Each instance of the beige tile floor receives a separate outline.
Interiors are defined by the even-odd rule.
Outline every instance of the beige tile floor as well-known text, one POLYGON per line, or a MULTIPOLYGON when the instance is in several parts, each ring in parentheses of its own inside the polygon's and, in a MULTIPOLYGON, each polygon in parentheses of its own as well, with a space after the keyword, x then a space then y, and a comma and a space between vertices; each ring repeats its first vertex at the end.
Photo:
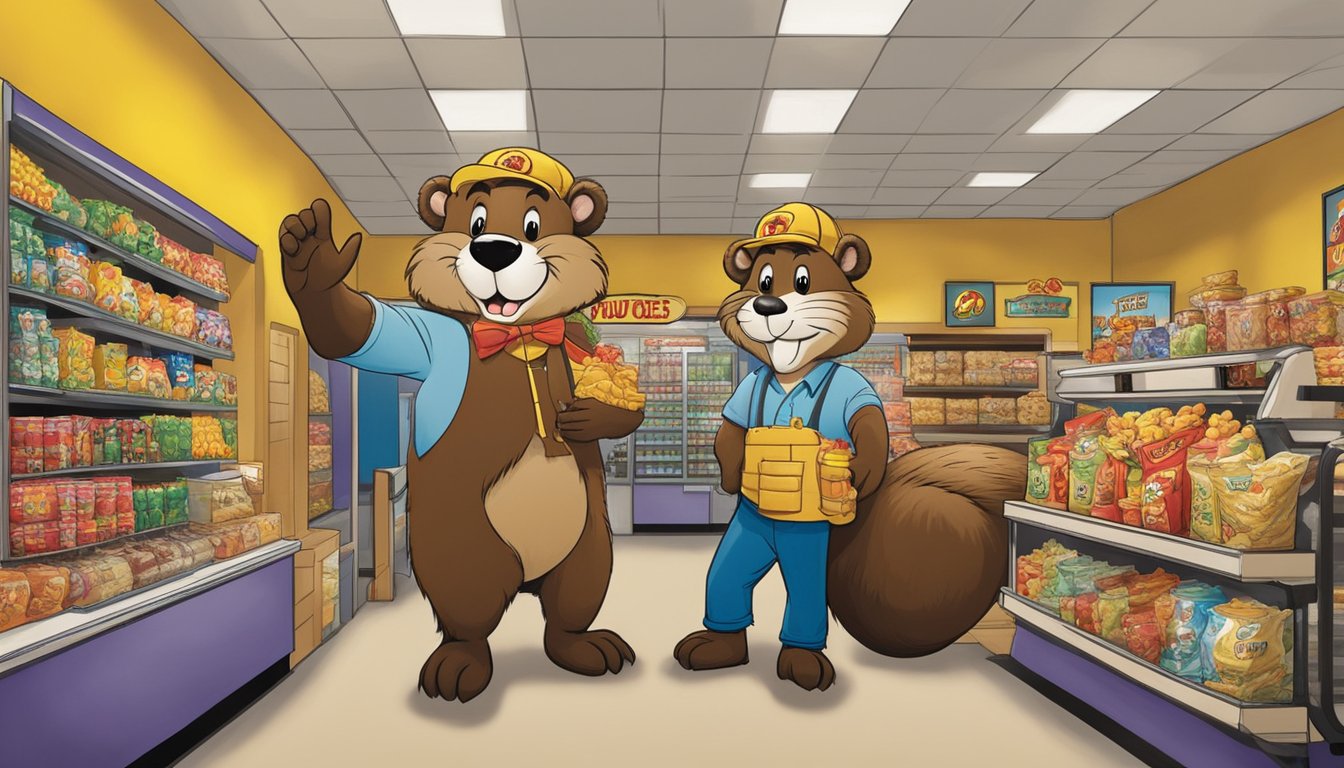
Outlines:
POLYGON ((699 625, 704 574, 717 539, 711 536, 618 537, 613 584, 598 624, 622 633, 639 655, 639 662, 616 677, 588 679, 559 670, 548 662, 541 647, 542 620, 534 597, 524 596, 515 603, 492 639, 496 668, 491 688, 469 704, 428 699, 414 687, 422 661, 438 642, 429 608, 409 581, 401 582, 396 602, 370 605, 272 691, 181 762, 182 766, 337 766, 831 766, 1136 766, 1134 758, 987 660, 989 650, 966 642, 924 659, 896 660, 869 653, 833 624, 829 653, 837 668, 838 684, 827 693, 804 692, 775 678, 776 641, 785 593, 776 570, 758 587, 750 666, 706 674, 685 672, 670 657, 675 641, 699 625))

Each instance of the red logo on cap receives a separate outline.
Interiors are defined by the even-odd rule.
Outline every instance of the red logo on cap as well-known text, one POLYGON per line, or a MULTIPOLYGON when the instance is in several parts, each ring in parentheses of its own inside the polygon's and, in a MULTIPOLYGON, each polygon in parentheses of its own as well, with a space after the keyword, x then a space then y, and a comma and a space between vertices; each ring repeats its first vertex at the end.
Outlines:
POLYGON ((780 214, 762 223, 761 228, 761 236, 770 236, 786 232, 791 222, 788 217, 780 214))
POLYGON ((531 164, 528 158, 524 155, 520 153, 513 153, 502 156, 496 163, 497 166, 521 173, 526 173, 530 171, 531 164))

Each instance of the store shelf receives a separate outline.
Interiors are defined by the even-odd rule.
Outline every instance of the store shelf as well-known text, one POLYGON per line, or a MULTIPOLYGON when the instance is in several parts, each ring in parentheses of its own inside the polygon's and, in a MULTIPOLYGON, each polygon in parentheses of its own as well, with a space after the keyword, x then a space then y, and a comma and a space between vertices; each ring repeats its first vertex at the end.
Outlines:
POLYGON ((15 197, 10 196, 10 204, 35 216, 39 229, 83 242, 100 251, 111 260, 119 262, 133 271, 175 286, 197 297, 217 302, 229 301, 229 296, 213 289, 177 271, 125 250, 60 219, 15 197))
POLYGON ((1248 582, 1312 583, 1316 576, 1316 558, 1313 552, 1246 552, 1191 539, 1173 536, 1100 519, 1040 506, 1021 501, 1007 501, 1003 514, 1009 520, 1193 567, 1248 582))
POLYGON ((1282 360, 1301 351, 1310 351, 1307 347, 1289 346, 1263 350, 1228 352, 1196 356, 1085 365, 1059 371, 1060 377, 1065 379, 1110 376, 1215 367, 1224 367, 1282 360))
POLYGON ((1344 386, 1330 385, 1299 386, 1298 397, 1302 400, 1328 402, 1344 402, 1344 386))
POLYGON ((185 522, 161 526, 115 537, 104 541, 25 556, 8 558, 3 562, 8 565, 18 565, 74 555, 115 544, 135 541, 153 534, 184 528, 191 522, 185 522))
POLYGON ((124 464, 105 465, 74 468, 36 473, 12 474, 11 479, 20 480, 50 477, 83 475, 90 474, 106 474, 113 475, 134 473, 138 471, 171 469, 217 465, 225 461, 236 461, 233 459, 215 459, 211 460, 197 460, 166 462, 124 464))
MULTIPOLYGON (((147 328, 121 319, 103 315, 100 311, 88 306, 79 319, 67 319, 53 318, 51 322, 53 328, 75 327, 82 331, 141 343, 162 351, 174 351, 187 353, 199 358, 211 360, 234 360, 234 352, 202 344, 163 332, 147 328)), ((32 294, 36 296, 46 296, 43 294, 32 294)), ((17 289, 11 289, 12 294, 17 289)))
POLYGON ((905 397, 954 397, 987 396, 1018 397, 1031 393, 1040 391, 1040 387, 976 386, 905 386, 904 391, 905 397))
POLYGON ((87 609, 71 609, 50 617, 0 633, 0 675, 38 660, 95 635, 132 621, 141 616, 187 599, 235 578, 292 555, 300 550, 300 541, 279 540, 224 561, 218 561, 130 596, 87 609))
POLYGON ((1269 742, 1300 743, 1307 740, 1309 726, 1307 710, 1302 706, 1244 703, 1168 673, 1099 638, 1070 625, 1018 595, 1005 589, 999 597, 999 604, 1020 622, 1048 636, 1109 669, 1185 708, 1237 731, 1246 732, 1269 742))
POLYGON ((12 384, 9 387, 9 403, 16 404, 95 407, 105 409, 115 408, 146 412, 168 411, 175 412, 237 412, 237 406, 231 406, 166 399, 137 395, 90 390, 63 390, 12 384))
POLYGON ((1197 401, 1234 405, 1242 404, 1247 405, 1260 403, 1264 398, 1267 390, 1256 388, 1237 388, 1235 389, 1223 389, 1159 390, 1136 392, 1065 392, 1060 389, 1059 394, 1073 401, 1085 402, 1096 401, 1129 401, 1152 402, 1177 401, 1197 401))

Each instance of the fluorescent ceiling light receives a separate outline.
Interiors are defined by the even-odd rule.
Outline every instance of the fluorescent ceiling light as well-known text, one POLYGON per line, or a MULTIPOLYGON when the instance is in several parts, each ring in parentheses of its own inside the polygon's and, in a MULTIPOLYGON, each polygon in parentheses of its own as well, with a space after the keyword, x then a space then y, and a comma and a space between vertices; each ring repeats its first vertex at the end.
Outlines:
POLYGON ((884 36, 890 33, 908 6, 910 0, 786 0, 778 30, 779 35, 807 35, 811 36, 854 35, 884 36))
POLYGON ((1160 91, 1152 90, 1074 90, 1068 92, 1026 132, 1030 134, 1092 134, 1102 131, 1155 96, 1160 91))
POLYGON ((857 90, 776 90, 771 93, 763 124, 763 133, 806 134, 817 134, 834 133, 843 119, 857 93, 857 90))
POLYGON ((748 186, 752 188, 806 188, 810 182, 812 173, 762 173, 753 175, 748 186))
POLYGON ((1035 172, 982 172, 977 174, 968 182, 967 187, 1019 187, 1030 181, 1039 174, 1035 172))
POLYGON ((387 0, 389 8, 402 35, 407 36, 447 36, 502 37, 506 34, 501 0, 387 0))
POLYGON ((430 94, 446 129, 450 131, 485 131, 518 132, 527 131, 527 92, 520 90, 431 90, 430 94))

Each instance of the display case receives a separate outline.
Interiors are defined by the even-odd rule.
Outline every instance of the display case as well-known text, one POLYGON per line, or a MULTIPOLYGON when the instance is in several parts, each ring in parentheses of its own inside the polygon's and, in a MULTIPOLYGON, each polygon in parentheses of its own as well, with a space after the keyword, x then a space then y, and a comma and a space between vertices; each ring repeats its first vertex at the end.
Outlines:
POLYGON ((889 435, 889 457, 893 459, 920 446, 913 435, 910 407, 903 397, 906 384, 905 372, 908 365, 909 352, 907 338, 902 334, 878 331, 860 350, 836 359, 839 363, 855 369, 871 383, 882 402, 889 435))
MULTIPOLYGON (((1157 513, 1171 504, 1180 469, 1157 471, 1158 463, 1144 465, 1139 519, 1121 521, 1052 507, 1038 501, 1009 501, 1004 510, 1010 525, 1009 579, 999 602, 1018 621, 1009 667, 1059 701, 1079 701, 1182 764, 1273 765, 1280 761, 1330 759, 1330 742, 1344 745, 1333 704, 1334 467, 1344 433, 1332 400, 1344 399, 1344 389, 1317 387, 1312 351, 1304 346, 1269 350, 1089 366, 1076 359, 1052 359, 1053 394, 1060 415, 1051 436, 1062 434, 1065 421, 1087 408, 1112 406, 1119 412, 1206 403, 1209 413, 1227 412, 1255 428, 1270 461, 1215 466, 1204 480, 1186 479, 1197 522, 1221 508, 1221 522, 1202 532, 1191 528, 1165 532, 1157 513), (1132 566, 1147 579, 1158 569, 1204 586, 1166 592, 1175 618, 1147 616, 1127 609, 1113 613, 1110 638, 1087 627, 1079 591, 1061 587, 1059 565, 1070 551, 1115 565, 1132 566), (1267 467, 1297 466, 1296 475, 1267 467), (1247 517, 1260 514, 1255 526, 1245 530, 1247 517), (1215 596, 1201 604, 1200 590, 1215 596)), ((1088 483, 1072 465, 1066 490, 1069 500, 1088 483)), ((1142 459, 1161 463, 1160 449, 1142 459)), ((1072 570, 1094 566, 1075 558, 1072 570)))

